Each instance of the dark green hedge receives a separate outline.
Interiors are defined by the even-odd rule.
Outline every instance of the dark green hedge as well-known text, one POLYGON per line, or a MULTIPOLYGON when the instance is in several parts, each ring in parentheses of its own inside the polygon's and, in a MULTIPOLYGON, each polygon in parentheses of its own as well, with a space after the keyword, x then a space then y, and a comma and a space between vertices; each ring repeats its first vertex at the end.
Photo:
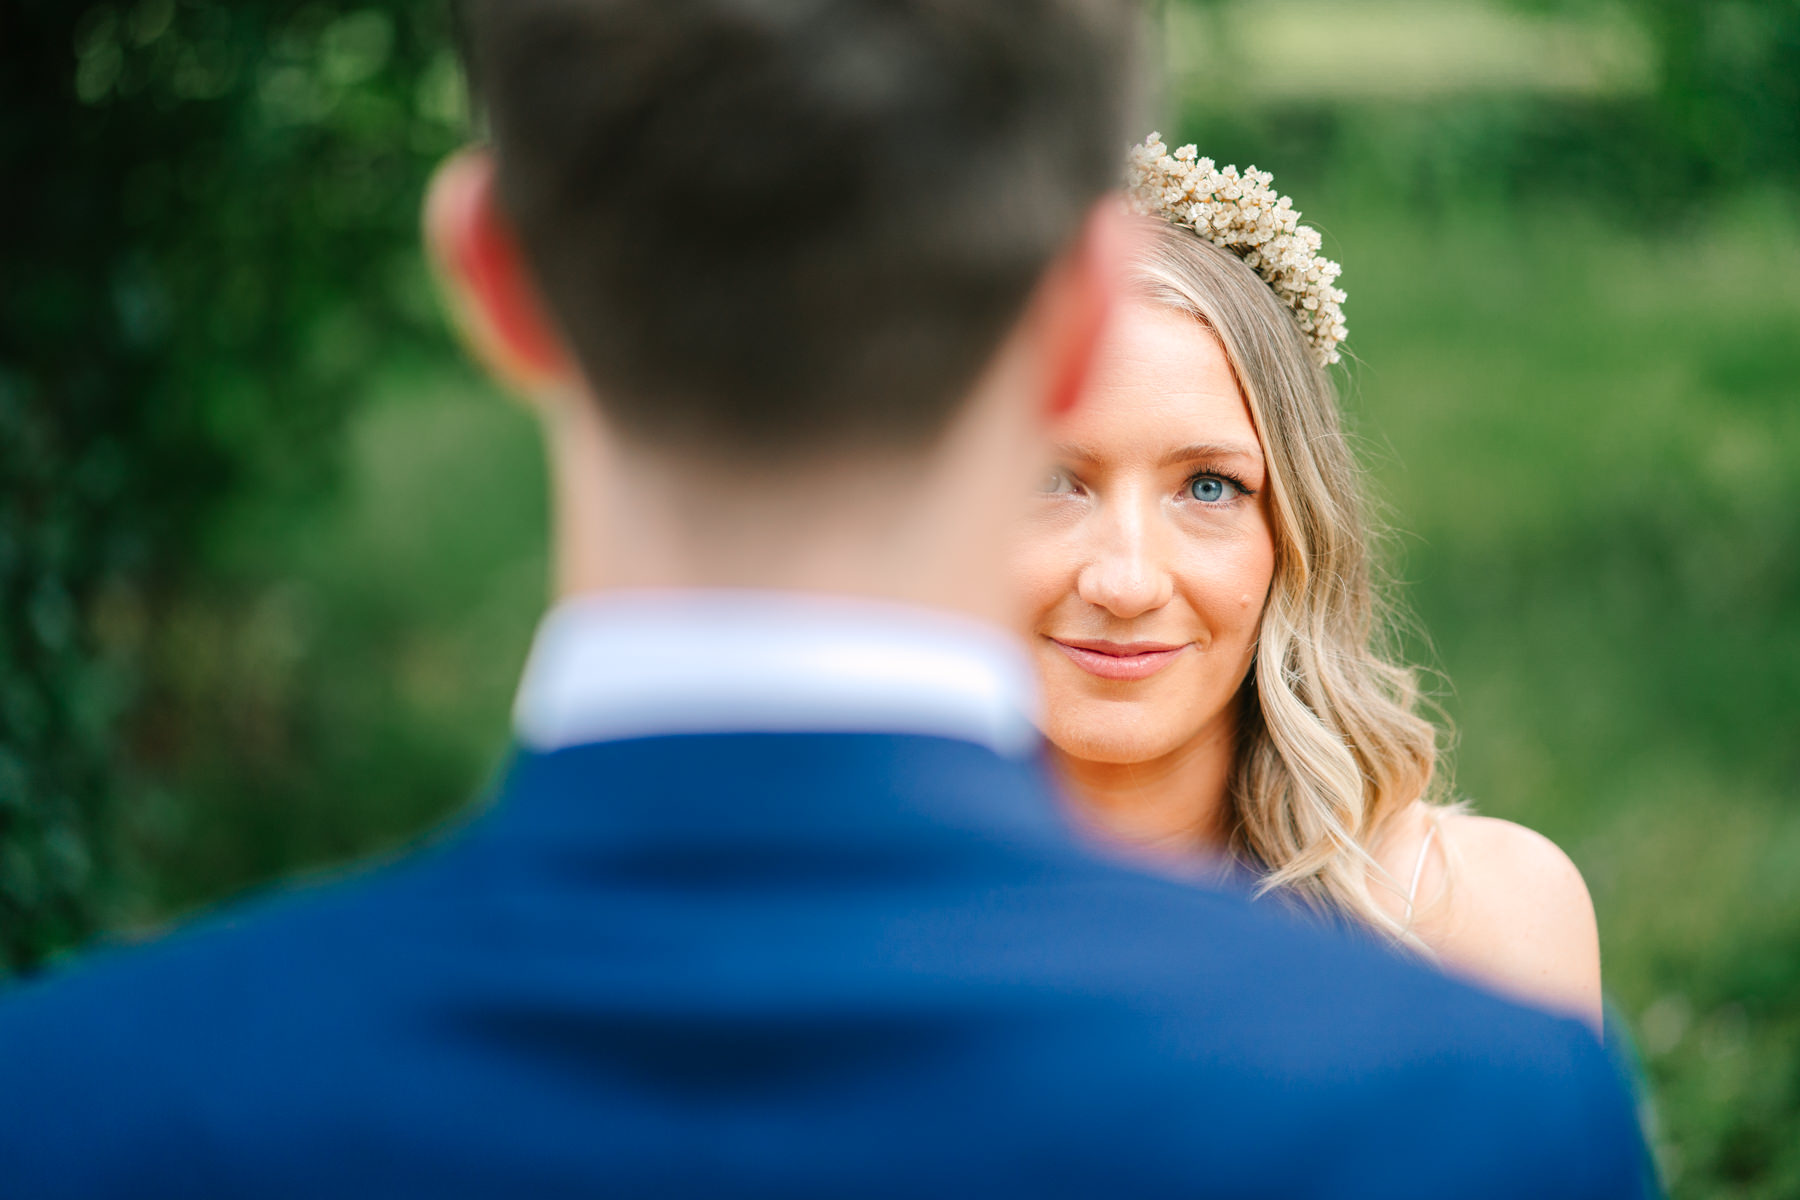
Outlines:
POLYGON ((431 164, 460 139, 464 120, 445 6, 427 2, 278 4, 146 0, 124 4, 15 0, 0 10, 0 515, 0 970, 22 968, 89 935, 130 899, 126 882, 158 809, 156 782, 204 731, 167 722, 167 648, 157 642, 172 601, 207 572, 208 521, 248 481, 302 493, 328 487, 351 378, 412 344, 443 350, 443 331, 412 278, 419 187, 431 164))

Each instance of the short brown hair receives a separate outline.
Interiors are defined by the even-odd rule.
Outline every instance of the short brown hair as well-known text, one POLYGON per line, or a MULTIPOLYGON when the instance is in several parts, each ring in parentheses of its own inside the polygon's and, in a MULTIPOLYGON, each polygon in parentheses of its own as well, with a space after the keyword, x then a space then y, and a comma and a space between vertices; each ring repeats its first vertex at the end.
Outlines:
POLYGON ((1043 270, 1072 237, 1089 206, 1118 180, 1128 104, 1133 9, 1120 0, 472 0, 464 13, 473 85, 494 139, 501 197, 555 320, 612 422, 629 435, 662 444, 773 450, 924 444, 946 424, 1014 321, 1043 270))

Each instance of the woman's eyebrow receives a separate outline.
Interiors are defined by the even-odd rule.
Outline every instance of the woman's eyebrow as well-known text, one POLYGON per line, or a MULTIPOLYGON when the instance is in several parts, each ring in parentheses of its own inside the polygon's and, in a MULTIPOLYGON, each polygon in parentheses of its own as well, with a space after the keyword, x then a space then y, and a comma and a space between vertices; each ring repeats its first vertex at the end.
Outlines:
POLYGON ((1165 467, 1201 459, 1238 458, 1250 460, 1260 464, 1262 460, 1262 453, 1259 446, 1252 444, 1224 442, 1220 443, 1197 443, 1184 446, 1165 454, 1158 465, 1165 467))
POLYGON ((1099 462, 1102 456, 1094 449, 1086 445, 1074 443, 1056 443, 1052 448, 1054 455, 1060 460, 1087 463, 1099 462))
MULTIPOLYGON (((1205 459, 1221 459, 1238 458, 1261 465, 1263 456, 1259 445, 1248 443, 1220 442, 1216 443, 1196 443, 1183 446, 1162 456, 1158 464, 1159 468, 1205 459)), ((1079 443, 1058 443, 1052 449, 1059 461, 1079 463, 1094 463, 1102 461, 1105 456, 1094 447, 1079 443)))

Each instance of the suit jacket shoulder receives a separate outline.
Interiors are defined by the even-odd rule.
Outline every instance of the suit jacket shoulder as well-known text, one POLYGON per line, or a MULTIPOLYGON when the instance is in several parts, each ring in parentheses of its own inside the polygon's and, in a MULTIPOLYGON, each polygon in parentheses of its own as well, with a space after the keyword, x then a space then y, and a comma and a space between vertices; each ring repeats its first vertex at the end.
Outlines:
POLYGON ((959 742, 838 735, 645 739, 520 761, 495 809, 446 842, 398 863, 232 908, 150 946, 104 954, 0 998, 0 1172, 29 1196, 595 1195, 964 1195, 1629 1196, 1641 1188, 1630 1109, 1586 1028, 1516 1007, 1224 891, 1153 878, 1085 854, 1063 831, 1038 773, 959 742))

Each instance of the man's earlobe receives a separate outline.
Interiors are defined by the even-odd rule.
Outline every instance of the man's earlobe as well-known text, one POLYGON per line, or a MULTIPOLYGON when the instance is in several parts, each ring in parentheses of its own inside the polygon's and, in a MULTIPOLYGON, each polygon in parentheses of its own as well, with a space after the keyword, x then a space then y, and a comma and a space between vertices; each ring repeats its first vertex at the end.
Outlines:
POLYGON ((1137 233, 1137 224, 1119 197, 1109 196, 1089 212, 1077 239, 1046 279, 1044 320, 1049 352, 1046 361, 1045 416, 1052 422, 1069 416, 1081 401, 1108 323, 1123 296, 1125 270, 1137 233))
POLYGON ((486 149, 472 148, 457 153, 440 165, 428 188, 423 220, 426 246, 455 322, 476 357, 502 383, 534 397, 569 383, 576 372, 538 295, 517 240, 499 207, 495 183, 495 162, 486 149))

